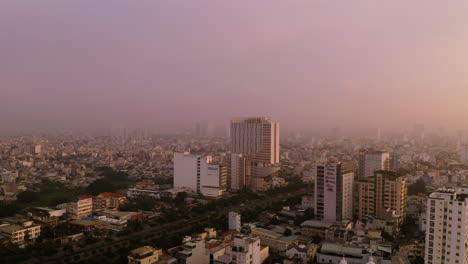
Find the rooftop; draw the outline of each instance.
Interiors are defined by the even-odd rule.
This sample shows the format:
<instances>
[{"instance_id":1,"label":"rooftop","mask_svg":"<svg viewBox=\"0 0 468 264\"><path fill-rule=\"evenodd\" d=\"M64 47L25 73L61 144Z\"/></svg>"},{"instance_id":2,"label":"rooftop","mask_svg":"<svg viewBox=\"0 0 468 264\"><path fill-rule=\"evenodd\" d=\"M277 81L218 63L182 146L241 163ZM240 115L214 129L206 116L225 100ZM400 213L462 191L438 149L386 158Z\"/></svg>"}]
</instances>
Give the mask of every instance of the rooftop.
<instances>
[{"instance_id":1,"label":"rooftop","mask_svg":"<svg viewBox=\"0 0 468 264\"><path fill-rule=\"evenodd\" d=\"M326 242L324 244L323 242L321 249L320 248L320 253L324 254L329 253L341 256L345 255L349 256L362 257L362 251L363 251L360 247L356 247L339 244Z\"/></svg>"},{"instance_id":2,"label":"rooftop","mask_svg":"<svg viewBox=\"0 0 468 264\"><path fill-rule=\"evenodd\" d=\"M333 223L321 221L313 220L307 220L301 224L301 227L307 227L324 228L329 228L334 225L333 224Z\"/></svg>"},{"instance_id":3,"label":"rooftop","mask_svg":"<svg viewBox=\"0 0 468 264\"><path fill-rule=\"evenodd\" d=\"M95 225L99 223L98 221L83 219L80 219L76 220L70 221L70 224L85 226L90 226Z\"/></svg>"},{"instance_id":4,"label":"rooftop","mask_svg":"<svg viewBox=\"0 0 468 264\"><path fill-rule=\"evenodd\" d=\"M131 254L139 255L140 256L148 254L151 254L155 249L149 246L144 246L133 250L131 250Z\"/></svg>"},{"instance_id":5,"label":"rooftop","mask_svg":"<svg viewBox=\"0 0 468 264\"><path fill-rule=\"evenodd\" d=\"M262 228L255 227L257 228L252 228L252 232L253 231L266 235L267 236L275 237L273 238L279 239L282 235L278 233Z\"/></svg>"}]
</instances>

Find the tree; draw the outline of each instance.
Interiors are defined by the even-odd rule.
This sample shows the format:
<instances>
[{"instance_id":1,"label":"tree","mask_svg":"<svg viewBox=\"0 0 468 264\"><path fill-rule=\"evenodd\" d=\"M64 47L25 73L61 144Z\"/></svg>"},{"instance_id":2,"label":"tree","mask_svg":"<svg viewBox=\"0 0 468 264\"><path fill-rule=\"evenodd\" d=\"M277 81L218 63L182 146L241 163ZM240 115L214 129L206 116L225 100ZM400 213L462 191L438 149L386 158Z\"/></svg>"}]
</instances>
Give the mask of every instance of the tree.
<instances>
[{"instance_id":1,"label":"tree","mask_svg":"<svg viewBox=\"0 0 468 264\"><path fill-rule=\"evenodd\" d=\"M88 193L92 195L97 195L103 192L114 192L117 190L116 189L115 185L110 182L109 180L105 179L98 179L91 183L86 189L86 193Z\"/></svg>"},{"instance_id":2,"label":"tree","mask_svg":"<svg viewBox=\"0 0 468 264\"><path fill-rule=\"evenodd\" d=\"M0 201L0 217L5 217L14 216L19 209L20 209L16 203L6 203L2 201Z\"/></svg>"},{"instance_id":3,"label":"tree","mask_svg":"<svg viewBox=\"0 0 468 264\"><path fill-rule=\"evenodd\" d=\"M288 228L287 227L283 233L284 236L288 236L287 237L292 235L292 231Z\"/></svg>"},{"instance_id":4,"label":"tree","mask_svg":"<svg viewBox=\"0 0 468 264\"><path fill-rule=\"evenodd\" d=\"M393 236L383 230L382 231L382 238L386 241L393 242L395 240Z\"/></svg>"},{"instance_id":5,"label":"tree","mask_svg":"<svg viewBox=\"0 0 468 264\"><path fill-rule=\"evenodd\" d=\"M178 205L180 205L184 203L186 198L187 198L187 193L185 192L179 192L174 199L174 203Z\"/></svg>"},{"instance_id":6,"label":"tree","mask_svg":"<svg viewBox=\"0 0 468 264\"><path fill-rule=\"evenodd\" d=\"M38 193L31 191L22 191L24 192L19 193L17 197L17 201L20 203L30 203L36 201L40 199L40 195Z\"/></svg>"},{"instance_id":7,"label":"tree","mask_svg":"<svg viewBox=\"0 0 468 264\"><path fill-rule=\"evenodd\" d=\"M419 178L416 182L408 186L408 195L418 195L416 194L421 193L425 194L426 192L426 185L423 179L421 178Z\"/></svg>"}]
</instances>

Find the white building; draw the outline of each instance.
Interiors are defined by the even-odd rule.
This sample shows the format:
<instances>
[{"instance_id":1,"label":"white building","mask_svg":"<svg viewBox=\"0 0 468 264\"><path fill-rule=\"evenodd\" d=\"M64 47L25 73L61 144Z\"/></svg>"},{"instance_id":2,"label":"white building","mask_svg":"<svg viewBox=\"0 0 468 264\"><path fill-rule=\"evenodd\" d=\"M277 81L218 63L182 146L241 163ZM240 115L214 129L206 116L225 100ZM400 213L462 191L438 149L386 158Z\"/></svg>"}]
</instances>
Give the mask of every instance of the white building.
<instances>
[{"instance_id":1,"label":"white building","mask_svg":"<svg viewBox=\"0 0 468 264\"><path fill-rule=\"evenodd\" d=\"M340 221L345 219L350 220L353 218L353 186L355 173L353 164L336 162L327 162L323 163L317 163L316 168L316 176L314 204L315 215L318 219L328 221Z\"/></svg>"},{"instance_id":2,"label":"white building","mask_svg":"<svg viewBox=\"0 0 468 264\"><path fill-rule=\"evenodd\" d=\"M279 123L275 122L268 118L264 117L256 117L254 118L238 118L231 120L231 131L230 131L232 143L232 153L238 153L246 155L254 162L260 163L275 164L279 164Z\"/></svg>"},{"instance_id":3,"label":"white building","mask_svg":"<svg viewBox=\"0 0 468 264\"><path fill-rule=\"evenodd\" d=\"M306 195L308 196L303 196L301 200L301 208L304 210L309 209L313 209L314 207L314 196L310 195Z\"/></svg>"},{"instance_id":4,"label":"white building","mask_svg":"<svg viewBox=\"0 0 468 264\"><path fill-rule=\"evenodd\" d=\"M467 216L468 210L468 188L461 188L455 189L443 187L429 195L427 206L427 211L425 253L425 264L431 264L454 263L464 264L468 263L468 258L466 246L468 243L468 220Z\"/></svg>"},{"instance_id":5,"label":"white building","mask_svg":"<svg viewBox=\"0 0 468 264\"><path fill-rule=\"evenodd\" d=\"M229 230L235 230L240 231L241 229L241 215L235 212L229 212L228 216Z\"/></svg>"},{"instance_id":6,"label":"white building","mask_svg":"<svg viewBox=\"0 0 468 264\"><path fill-rule=\"evenodd\" d=\"M373 177L375 171L382 170L390 170L390 153L386 152L367 150L361 150L359 153L359 178Z\"/></svg>"},{"instance_id":7,"label":"white building","mask_svg":"<svg viewBox=\"0 0 468 264\"><path fill-rule=\"evenodd\" d=\"M194 192L207 196L214 197L221 195L226 188L227 184L227 167L222 164L211 164L212 160L211 156L203 157L186 153L174 153L174 188L188 188Z\"/></svg>"},{"instance_id":8,"label":"white building","mask_svg":"<svg viewBox=\"0 0 468 264\"><path fill-rule=\"evenodd\" d=\"M69 218L75 219L79 219L82 217L90 216L92 214L93 210L93 199L91 198L85 198L83 199L78 199L77 201L68 203L67 206L67 211Z\"/></svg>"},{"instance_id":9,"label":"white building","mask_svg":"<svg viewBox=\"0 0 468 264\"><path fill-rule=\"evenodd\" d=\"M232 245L232 251L231 255L233 264L261 264L262 262L260 251L261 251L260 246L260 240L258 237L248 236L235 236Z\"/></svg>"}]
</instances>

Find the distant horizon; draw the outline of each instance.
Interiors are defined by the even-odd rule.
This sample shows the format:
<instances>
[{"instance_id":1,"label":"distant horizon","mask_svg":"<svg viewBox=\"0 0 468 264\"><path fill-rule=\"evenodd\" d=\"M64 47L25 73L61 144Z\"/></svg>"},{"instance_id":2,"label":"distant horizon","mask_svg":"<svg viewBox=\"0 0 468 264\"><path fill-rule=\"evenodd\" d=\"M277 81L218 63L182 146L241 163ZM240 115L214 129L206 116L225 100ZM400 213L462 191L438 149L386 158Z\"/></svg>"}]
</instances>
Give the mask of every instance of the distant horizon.
<instances>
[{"instance_id":1,"label":"distant horizon","mask_svg":"<svg viewBox=\"0 0 468 264\"><path fill-rule=\"evenodd\" d=\"M166 131L190 129L197 120L206 120L220 125L237 116L269 116L281 123L281 131L324 131L337 126L348 132L380 128L384 131L409 130L414 124L423 123L428 128L444 127L448 130L468 129L468 80L466 74L468 55L467 15L468 1L443 2L432 0L410 2L401 0L380 2L370 0L354 1L297 0L293 2L251 1L246 0L223 2L206 0L189 2L142 0L137 3L121 0L112 1L112 9L107 3L89 0L71 2L58 0L28 1L5 0L0 2L0 42L0 130L51 130L65 128L89 130L107 128L122 124L128 127L160 127Z\"/></svg>"}]
</instances>

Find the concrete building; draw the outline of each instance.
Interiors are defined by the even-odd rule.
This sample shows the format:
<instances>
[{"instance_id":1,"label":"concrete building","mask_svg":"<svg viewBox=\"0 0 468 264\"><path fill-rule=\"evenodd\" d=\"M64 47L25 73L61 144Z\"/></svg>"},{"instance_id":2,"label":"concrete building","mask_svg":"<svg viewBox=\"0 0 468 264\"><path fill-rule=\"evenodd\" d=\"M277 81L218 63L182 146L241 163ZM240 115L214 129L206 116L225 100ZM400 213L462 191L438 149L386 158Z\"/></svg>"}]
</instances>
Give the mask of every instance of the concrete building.
<instances>
[{"instance_id":1,"label":"concrete building","mask_svg":"<svg viewBox=\"0 0 468 264\"><path fill-rule=\"evenodd\" d=\"M195 155L191 155L188 153L174 153L174 188L188 188L194 192L202 194L206 196L215 197L220 196L225 189L226 191L227 183L227 166L224 164L216 164L212 163L212 157L210 156L204 157Z\"/></svg>"},{"instance_id":2,"label":"concrete building","mask_svg":"<svg viewBox=\"0 0 468 264\"><path fill-rule=\"evenodd\" d=\"M217 264L259 264L263 263L268 258L269 254L269 246L261 246L260 239L257 237L249 235L244 235L236 234L230 238L214 248L210 249L210 263Z\"/></svg>"},{"instance_id":3,"label":"concrete building","mask_svg":"<svg viewBox=\"0 0 468 264\"><path fill-rule=\"evenodd\" d=\"M10 242L14 244L21 244L28 241L33 241L39 237L41 230L41 226L36 224L32 221L14 221L4 224L0 224L0 235L2 235L9 238Z\"/></svg>"},{"instance_id":4,"label":"concrete building","mask_svg":"<svg viewBox=\"0 0 468 264\"><path fill-rule=\"evenodd\" d=\"M84 198L82 199L78 199L77 201L68 203L67 206L67 211L69 218L75 219L79 219L82 217L90 216L92 214L93 210L93 199L91 198Z\"/></svg>"},{"instance_id":5,"label":"concrete building","mask_svg":"<svg viewBox=\"0 0 468 264\"><path fill-rule=\"evenodd\" d=\"M468 161L468 144L464 144L460 145L458 153L459 153L460 161L464 162Z\"/></svg>"},{"instance_id":6,"label":"concrete building","mask_svg":"<svg viewBox=\"0 0 468 264\"><path fill-rule=\"evenodd\" d=\"M407 187L405 178L396 174L395 172L389 171L375 171L373 178L365 178L360 180L357 185L358 187L358 218L361 219L368 216L378 217L382 218L386 215L386 211L390 210L403 219L406 214L406 191Z\"/></svg>"},{"instance_id":7,"label":"concrete building","mask_svg":"<svg viewBox=\"0 0 468 264\"><path fill-rule=\"evenodd\" d=\"M175 254L178 261L178 263L185 264L193 264L206 263L210 263L210 253L208 249L206 249L206 243L204 239L195 239L184 242L182 249Z\"/></svg>"},{"instance_id":8,"label":"concrete building","mask_svg":"<svg viewBox=\"0 0 468 264\"><path fill-rule=\"evenodd\" d=\"M159 257L162 253L162 251L160 248L159 250L149 246L143 246L145 247L138 248L130 251L130 255L128 255L128 264L153 264L158 262L159 261Z\"/></svg>"},{"instance_id":9,"label":"concrete building","mask_svg":"<svg viewBox=\"0 0 468 264\"><path fill-rule=\"evenodd\" d=\"M234 190L241 190L250 184L251 172L251 162L242 154L236 154L232 153L227 155L228 173L228 185L229 189Z\"/></svg>"},{"instance_id":10,"label":"concrete building","mask_svg":"<svg viewBox=\"0 0 468 264\"><path fill-rule=\"evenodd\" d=\"M375 171L382 170L390 170L390 152L384 152L365 149L366 150L360 150L359 155L359 178L373 177Z\"/></svg>"},{"instance_id":11,"label":"concrete building","mask_svg":"<svg viewBox=\"0 0 468 264\"><path fill-rule=\"evenodd\" d=\"M466 246L468 243L468 188L459 188L455 189L443 187L430 194L427 204L427 224L425 248L425 264L431 264L454 263L464 264L468 263L468 258Z\"/></svg>"},{"instance_id":12,"label":"concrete building","mask_svg":"<svg viewBox=\"0 0 468 264\"><path fill-rule=\"evenodd\" d=\"M253 162L257 163L278 164L279 162L279 123L275 122L268 118L264 117L256 117L254 118L238 118L231 120L231 127L232 153L237 153L247 155Z\"/></svg>"},{"instance_id":13,"label":"concrete building","mask_svg":"<svg viewBox=\"0 0 468 264\"><path fill-rule=\"evenodd\" d=\"M232 262L230 263L237 264L261 264L262 262L260 251L261 251L260 240L259 238L251 236L243 236L239 235L235 236L231 246L232 250L231 255Z\"/></svg>"},{"instance_id":14,"label":"concrete building","mask_svg":"<svg viewBox=\"0 0 468 264\"><path fill-rule=\"evenodd\" d=\"M316 176L314 204L315 214L317 219L328 221L341 221L345 219L349 220L353 218L353 186L355 174L355 169L354 164L335 162L316 163Z\"/></svg>"},{"instance_id":15,"label":"concrete building","mask_svg":"<svg viewBox=\"0 0 468 264\"><path fill-rule=\"evenodd\" d=\"M304 210L309 209L313 209L314 207L314 196L310 195L306 195L308 196L303 196L301 200L301 208Z\"/></svg>"},{"instance_id":16,"label":"concrete building","mask_svg":"<svg viewBox=\"0 0 468 264\"><path fill-rule=\"evenodd\" d=\"M241 215L235 212L229 212L228 217L228 222L229 230L235 230L240 232L241 228L242 228L241 223Z\"/></svg>"},{"instance_id":17,"label":"concrete building","mask_svg":"<svg viewBox=\"0 0 468 264\"><path fill-rule=\"evenodd\" d=\"M285 255L287 249L293 246L298 244L298 240L297 236L283 236L283 235L267 229L255 227L251 229L251 234L260 238L261 244L269 247L272 252L276 252L280 255Z\"/></svg>"},{"instance_id":18,"label":"concrete building","mask_svg":"<svg viewBox=\"0 0 468 264\"><path fill-rule=\"evenodd\" d=\"M126 197L123 195L117 193L103 192L105 193L101 193L94 198L93 203L93 208L94 210L103 209L117 209L126 202Z\"/></svg>"},{"instance_id":19,"label":"concrete building","mask_svg":"<svg viewBox=\"0 0 468 264\"><path fill-rule=\"evenodd\" d=\"M372 255L366 248L342 244L337 243L323 242L316 254L316 263L321 264L335 263L346 264L348 263L353 264L373 264L377 263L382 264L389 264L393 263L391 259L391 251L390 253L382 251L373 252ZM400 262L394 262L399 264Z\"/></svg>"}]
</instances>

